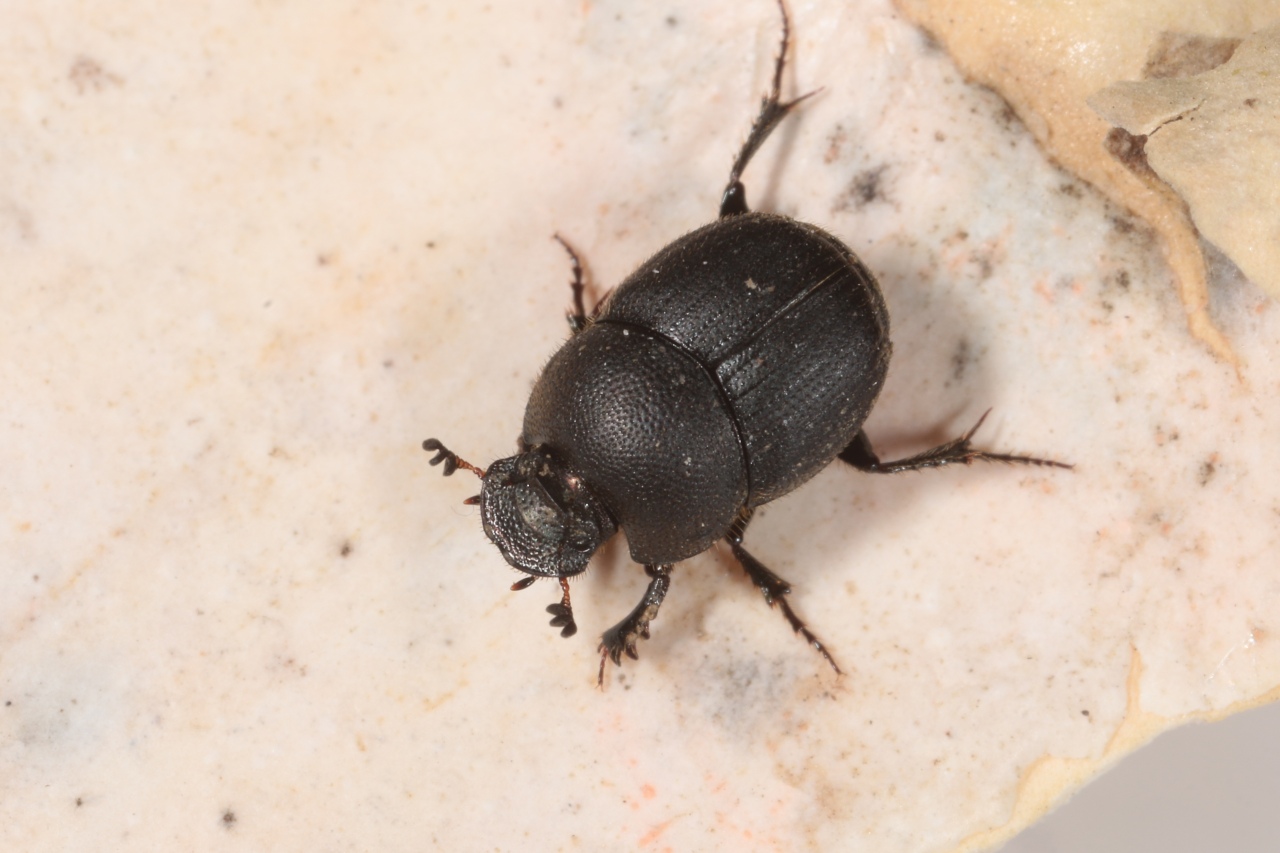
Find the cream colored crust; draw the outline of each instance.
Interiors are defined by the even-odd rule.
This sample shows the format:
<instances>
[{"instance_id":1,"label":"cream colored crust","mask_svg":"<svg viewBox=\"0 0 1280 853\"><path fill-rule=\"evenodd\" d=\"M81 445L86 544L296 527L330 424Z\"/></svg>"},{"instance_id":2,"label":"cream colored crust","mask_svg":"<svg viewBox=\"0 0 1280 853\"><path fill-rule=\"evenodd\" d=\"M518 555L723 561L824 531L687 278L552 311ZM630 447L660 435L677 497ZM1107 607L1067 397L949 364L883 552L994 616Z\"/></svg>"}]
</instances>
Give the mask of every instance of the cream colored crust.
<instances>
[{"instance_id":1,"label":"cream colored crust","mask_svg":"<svg viewBox=\"0 0 1280 853\"><path fill-rule=\"evenodd\" d=\"M1275 297L1280 296L1280 27L1271 27L1242 40L1229 62L1194 77L1115 83L1095 95L1089 102L1109 122L1133 134L1147 136L1145 151L1150 167L1187 202L1196 227L1210 241L1222 249L1249 278Z\"/></svg>"},{"instance_id":2,"label":"cream colored crust","mask_svg":"<svg viewBox=\"0 0 1280 853\"><path fill-rule=\"evenodd\" d=\"M1240 367L1231 345L1210 319L1205 260L1194 225L1183 198L1154 176L1138 174L1107 154L1104 144L1112 125L1089 108L1088 97L1117 81L1141 79L1153 47L1165 33L1191 33L1212 38L1243 37L1280 19L1280 7L1272 0L1185 3L1180 0L1155 0L1028 3L1020 0L897 0L902 10L941 41L967 75L1005 96L1044 147L1057 161L1148 222L1162 238L1191 332L1219 356Z\"/></svg>"}]
</instances>

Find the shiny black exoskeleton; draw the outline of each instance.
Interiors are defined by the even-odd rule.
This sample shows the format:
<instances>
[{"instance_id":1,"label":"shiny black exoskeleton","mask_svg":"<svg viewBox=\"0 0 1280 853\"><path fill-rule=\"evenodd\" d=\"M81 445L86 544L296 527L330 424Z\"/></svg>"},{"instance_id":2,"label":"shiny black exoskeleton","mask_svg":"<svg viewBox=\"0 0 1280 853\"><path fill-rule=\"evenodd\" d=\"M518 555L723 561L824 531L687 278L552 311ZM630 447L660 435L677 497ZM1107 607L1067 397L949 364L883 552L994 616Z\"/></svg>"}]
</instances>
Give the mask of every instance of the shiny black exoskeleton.
<instances>
[{"instance_id":1,"label":"shiny black exoskeleton","mask_svg":"<svg viewBox=\"0 0 1280 853\"><path fill-rule=\"evenodd\" d=\"M566 638L576 632L566 579L584 571L593 552L620 528L626 532L632 558L644 566L651 582L636 609L601 637L600 681L607 661L633 657L669 587L672 566L724 540L770 605L778 604L790 624L840 673L831 655L786 603L790 586L744 550L742 538L755 508L796 489L837 457L865 472L887 473L983 460L1062 466L1053 461L973 450L969 441L977 426L952 442L897 462L881 463L861 428L883 385L890 357L889 318L876 279L840 240L819 228L781 216L748 211L740 176L756 150L799 99L784 104L779 96L790 27L783 7L782 43L769 96L732 168L716 221L678 239L640 266L588 317L584 308L581 264L571 249L575 311L569 318L574 335L551 359L530 393L518 455L492 463L486 472L463 461L433 438L423 443L449 475L462 465L483 478L478 502L485 531L511 565L529 575L511 588L522 590L541 577L559 579L563 598L548 608Z\"/></svg>"}]
</instances>

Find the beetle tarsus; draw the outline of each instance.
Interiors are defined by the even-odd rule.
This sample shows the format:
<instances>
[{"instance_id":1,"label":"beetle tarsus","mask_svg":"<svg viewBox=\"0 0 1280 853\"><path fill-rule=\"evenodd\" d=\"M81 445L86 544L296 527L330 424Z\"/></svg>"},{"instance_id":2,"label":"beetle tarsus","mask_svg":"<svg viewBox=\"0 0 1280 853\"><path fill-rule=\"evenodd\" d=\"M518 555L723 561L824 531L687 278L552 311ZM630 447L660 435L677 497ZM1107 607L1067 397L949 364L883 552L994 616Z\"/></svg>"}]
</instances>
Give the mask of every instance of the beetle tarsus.
<instances>
[{"instance_id":1,"label":"beetle tarsus","mask_svg":"<svg viewBox=\"0 0 1280 853\"><path fill-rule=\"evenodd\" d=\"M791 591L791 585L770 570L745 550L741 544L742 534L749 516L735 525L727 539L733 553L755 586L760 589L767 604L772 607L776 604L794 632L802 636L827 662L838 675L844 673L823 644L794 612L785 598Z\"/></svg>"},{"instance_id":2,"label":"beetle tarsus","mask_svg":"<svg viewBox=\"0 0 1280 853\"><path fill-rule=\"evenodd\" d=\"M622 654L634 660L638 659L636 645L640 638L648 639L650 635L649 627L651 620L655 618L669 588L672 565L645 565L645 571L651 580L642 599L632 612L615 626L604 632L598 649L601 653L601 661L597 680L598 686L602 688L606 662L612 660L615 665L621 665Z\"/></svg>"},{"instance_id":3,"label":"beetle tarsus","mask_svg":"<svg viewBox=\"0 0 1280 853\"><path fill-rule=\"evenodd\" d=\"M1054 460L1020 455L995 453L974 449L971 445L971 440L990 412L989 408L970 429L960 437L910 457L889 462L882 462L874 451L864 431L860 431L851 443L838 455L841 460L864 472L887 474L935 468L957 463L970 464L976 461L985 461L1073 469L1074 465Z\"/></svg>"},{"instance_id":4,"label":"beetle tarsus","mask_svg":"<svg viewBox=\"0 0 1280 853\"><path fill-rule=\"evenodd\" d=\"M585 288L583 268L581 262L580 257L564 238L557 233L552 236L566 251L571 258L573 279L571 285L573 296L573 312L566 316L572 333L576 334L584 329L588 322L584 304L584 294Z\"/></svg>"},{"instance_id":5,"label":"beetle tarsus","mask_svg":"<svg viewBox=\"0 0 1280 853\"><path fill-rule=\"evenodd\" d=\"M422 448L428 452L434 452L435 456L429 460L429 464L434 466L444 463L443 476L450 476L460 467L470 471L483 479L484 471L459 457L454 453L446 448L440 441L434 438L430 438L423 441Z\"/></svg>"},{"instance_id":6,"label":"beetle tarsus","mask_svg":"<svg viewBox=\"0 0 1280 853\"><path fill-rule=\"evenodd\" d=\"M776 60L770 93L762 100L761 111L754 122L747 138L734 161L722 198L719 214L720 219L749 212L746 199L745 188L740 179L750 160L791 109L820 90L815 90L785 103L781 99L781 85L789 42L790 30L789 17L783 0L778 1L782 22L782 33L780 49Z\"/></svg>"},{"instance_id":7,"label":"beetle tarsus","mask_svg":"<svg viewBox=\"0 0 1280 853\"><path fill-rule=\"evenodd\" d=\"M572 610L567 578L559 578L562 591L562 598L561 602L546 606L547 612L552 614L554 618L550 622L551 627L561 627L560 635L564 638L572 637L577 631L577 627Z\"/></svg>"}]
</instances>

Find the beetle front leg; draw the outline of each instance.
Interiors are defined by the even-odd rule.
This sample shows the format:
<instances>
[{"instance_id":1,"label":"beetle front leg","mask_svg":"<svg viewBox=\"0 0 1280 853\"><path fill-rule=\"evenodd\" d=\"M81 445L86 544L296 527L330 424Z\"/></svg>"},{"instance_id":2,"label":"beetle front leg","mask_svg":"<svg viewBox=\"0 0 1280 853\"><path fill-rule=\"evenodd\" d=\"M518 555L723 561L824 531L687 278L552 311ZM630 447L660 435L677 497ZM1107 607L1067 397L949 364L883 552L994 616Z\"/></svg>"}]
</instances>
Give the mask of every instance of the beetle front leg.
<instances>
[{"instance_id":1,"label":"beetle front leg","mask_svg":"<svg viewBox=\"0 0 1280 853\"><path fill-rule=\"evenodd\" d=\"M571 260L573 278L571 285L573 296L573 312L567 318L572 334L576 334L584 329L587 324L587 318L584 302L584 294L585 288L583 268L578 253L558 234L554 234L554 239L559 242L569 255Z\"/></svg>"},{"instance_id":2,"label":"beetle front leg","mask_svg":"<svg viewBox=\"0 0 1280 853\"><path fill-rule=\"evenodd\" d=\"M732 527L726 539L733 553L755 586L761 590L767 604L771 607L777 605L795 633L801 635L814 649L820 653L838 675L843 673L826 648L801 619L794 613L785 597L791 593L791 585L767 568L742 547L743 536L752 514L752 510L745 510Z\"/></svg>"},{"instance_id":3,"label":"beetle front leg","mask_svg":"<svg viewBox=\"0 0 1280 853\"><path fill-rule=\"evenodd\" d=\"M651 580L642 599L629 615L603 634L599 648L602 655L598 676L598 686L603 686L603 678L606 662L611 659L615 665L620 665L623 652L633 660L638 659L636 644L640 638L650 638L649 623L655 618L669 588L672 565L645 565L645 571Z\"/></svg>"},{"instance_id":4,"label":"beetle front leg","mask_svg":"<svg viewBox=\"0 0 1280 853\"><path fill-rule=\"evenodd\" d=\"M913 456L890 462L882 462L874 451L864 431L860 431L848 447L838 455L841 460L864 472L873 473L893 473L934 468L957 463L970 464L975 461L986 461L1054 467L1072 469L1074 465L1041 458L1017 455L993 453L972 448L971 439L990 413L990 408L979 419L975 425L962 436Z\"/></svg>"}]
</instances>

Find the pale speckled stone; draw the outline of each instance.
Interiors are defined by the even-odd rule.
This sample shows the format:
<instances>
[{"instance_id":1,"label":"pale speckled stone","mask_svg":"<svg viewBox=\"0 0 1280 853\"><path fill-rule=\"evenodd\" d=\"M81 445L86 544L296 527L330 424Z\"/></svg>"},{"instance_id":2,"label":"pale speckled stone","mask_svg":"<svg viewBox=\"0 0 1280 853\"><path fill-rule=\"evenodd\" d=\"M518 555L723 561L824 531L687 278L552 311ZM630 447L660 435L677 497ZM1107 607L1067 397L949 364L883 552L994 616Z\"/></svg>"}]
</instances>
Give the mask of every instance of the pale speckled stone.
<instances>
[{"instance_id":1,"label":"pale speckled stone","mask_svg":"<svg viewBox=\"0 0 1280 853\"><path fill-rule=\"evenodd\" d=\"M594 636L629 610L644 584L618 543L574 587L580 634L567 643L545 624L551 586L507 594L512 576L460 500L476 489L464 474L442 481L417 446L432 434L480 464L510 451L531 380L564 334L568 268L552 232L575 241L603 289L662 244L709 218L768 72L777 26L772 7L721 3L643 10L618 2L430 7L374 2L148 6L105 2L17 5L0 36L0 268L7 283L0 452L0 844L6 849L776 849L945 850L992 841L1018 826L1042 768L1073 759L1084 777L1166 724L1256 701L1280 682L1276 526L1280 317L1251 285L1229 280L1218 317L1248 366L1246 386L1187 337L1158 252L1140 228L1049 164L995 96L964 84L948 59L883 2L796 4L795 90L824 86L747 174L753 204L814 221L842 236L883 279L897 355L868 432L888 456L947 438L993 406L983 443L1077 461L1075 473L991 467L878 479L835 467L762 513L749 535L751 550L797 586L793 601L849 672L837 681L720 553L682 563L651 638L601 693L594 688Z\"/></svg>"}]
</instances>

